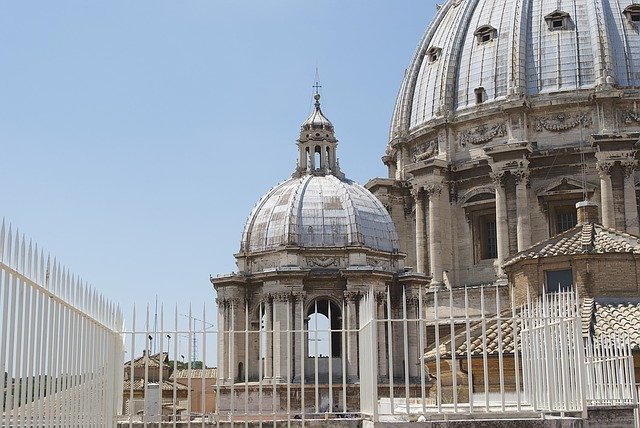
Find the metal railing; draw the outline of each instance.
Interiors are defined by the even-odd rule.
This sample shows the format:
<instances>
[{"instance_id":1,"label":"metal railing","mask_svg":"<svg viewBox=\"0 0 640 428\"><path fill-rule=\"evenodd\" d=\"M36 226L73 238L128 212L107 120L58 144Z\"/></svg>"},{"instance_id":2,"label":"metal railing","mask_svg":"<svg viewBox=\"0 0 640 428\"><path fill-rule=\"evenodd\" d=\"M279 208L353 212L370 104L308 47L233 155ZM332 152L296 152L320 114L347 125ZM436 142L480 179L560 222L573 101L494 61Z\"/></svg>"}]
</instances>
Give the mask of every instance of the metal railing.
<instances>
[{"instance_id":1,"label":"metal railing","mask_svg":"<svg viewBox=\"0 0 640 428\"><path fill-rule=\"evenodd\" d=\"M120 310L89 287L32 243L3 223L0 232L0 306L1 310L0 339L0 373L4 373L4 382L0 383L0 425L4 427L58 426L99 427L113 427L119 403L119 386L121 382L122 340L120 333L123 321Z\"/></svg>"}]
</instances>

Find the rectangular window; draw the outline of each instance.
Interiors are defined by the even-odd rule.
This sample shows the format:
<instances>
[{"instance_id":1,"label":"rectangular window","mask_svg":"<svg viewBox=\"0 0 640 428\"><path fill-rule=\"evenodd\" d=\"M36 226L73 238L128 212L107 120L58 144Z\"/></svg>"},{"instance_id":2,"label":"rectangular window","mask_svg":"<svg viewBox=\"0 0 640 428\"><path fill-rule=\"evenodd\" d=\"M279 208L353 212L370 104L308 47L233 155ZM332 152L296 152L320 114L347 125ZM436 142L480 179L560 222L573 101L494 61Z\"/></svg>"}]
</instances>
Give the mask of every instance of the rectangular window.
<instances>
[{"instance_id":1,"label":"rectangular window","mask_svg":"<svg viewBox=\"0 0 640 428\"><path fill-rule=\"evenodd\" d=\"M575 208L571 207L559 207L556 211L556 232L561 233L570 229L576 226L577 222L577 214Z\"/></svg>"},{"instance_id":2,"label":"rectangular window","mask_svg":"<svg viewBox=\"0 0 640 428\"><path fill-rule=\"evenodd\" d=\"M571 291L573 282L572 271L571 269L564 269L562 270L545 271L546 281L546 292L549 293Z\"/></svg>"},{"instance_id":3,"label":"rectangular window","mask_svg":"<svg viewBox=\"0 0 640 428\"><path fill-rule=\"evenodd\" d=\"M481 232L481 246L482 250L481 255L481 259L493 259L497 258L497 233L495 215L487 215L482 217L480 222Z\"/></svg>"}]
</instances>

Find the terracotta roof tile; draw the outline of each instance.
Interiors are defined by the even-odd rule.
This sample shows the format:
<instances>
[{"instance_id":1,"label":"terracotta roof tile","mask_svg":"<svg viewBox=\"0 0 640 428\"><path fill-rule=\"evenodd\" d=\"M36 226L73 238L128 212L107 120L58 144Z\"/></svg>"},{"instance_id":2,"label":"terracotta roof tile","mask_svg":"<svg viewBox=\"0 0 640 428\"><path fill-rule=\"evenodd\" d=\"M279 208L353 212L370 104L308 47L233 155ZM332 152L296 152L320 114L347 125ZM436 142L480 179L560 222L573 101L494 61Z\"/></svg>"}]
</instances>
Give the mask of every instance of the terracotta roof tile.
<instances>
[{"instance_id":1,"label":"terracotta roof tile","mask_svg":"<svg viewBox=\"0 0 640 428\"><path fill-rule=\"evenodd\" d=\"M601 225L587 223L573 228L549 239L535 244L529 248L516 254L505 262L505 267L526 259L534 259L554 256L584 254L631 253L640 254L640 238L614 229L607 228Z\"/></svg>"}]
</instances>

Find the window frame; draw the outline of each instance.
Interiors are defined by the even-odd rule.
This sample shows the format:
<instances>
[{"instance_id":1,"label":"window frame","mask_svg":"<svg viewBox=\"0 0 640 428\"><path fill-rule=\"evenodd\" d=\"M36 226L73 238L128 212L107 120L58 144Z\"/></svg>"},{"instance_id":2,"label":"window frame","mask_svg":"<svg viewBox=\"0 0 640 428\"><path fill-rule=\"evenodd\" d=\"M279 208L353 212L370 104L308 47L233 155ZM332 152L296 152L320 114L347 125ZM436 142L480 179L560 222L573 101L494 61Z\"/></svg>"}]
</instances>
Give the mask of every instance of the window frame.
<instances>
[{"instance_id":1,"label":"window frame","mask_svg":"<svg viewBox=\"0 0 640 428\"><path fill-rule=\"evenodd\" d=\"M474 35L476 38L478 46L489 43L497 38L497 29L487 24L479 27L475 30Z\"/></svg>"},{"instance_id":2,"label":"window frame","mask_svg":"<svg viewBox=\"0 0 640 428\"><path fill-rule=\"evenodd\" d=\"M574 279L573 270L570 266L566 268L544 270L544 288L545 294L553 293L558 292L568 292L574 290ZM551 289L550 286L549 274L558 274L560 273L569 274L570 282L566 284L559 283L557 289Z\"/></svg>"}]
</instances>

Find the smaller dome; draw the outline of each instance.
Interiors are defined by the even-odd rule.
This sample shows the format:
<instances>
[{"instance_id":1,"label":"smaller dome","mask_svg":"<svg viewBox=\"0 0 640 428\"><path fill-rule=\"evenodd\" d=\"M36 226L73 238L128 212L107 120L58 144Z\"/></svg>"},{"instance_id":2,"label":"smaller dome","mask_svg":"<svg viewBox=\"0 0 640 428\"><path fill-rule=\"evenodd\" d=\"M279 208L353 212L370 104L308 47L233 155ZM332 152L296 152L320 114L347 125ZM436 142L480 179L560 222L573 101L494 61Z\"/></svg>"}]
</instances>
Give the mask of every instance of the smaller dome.
<instances>
[{"instance_id":1,"label":"smaller dome","mask_svg":"<svg viewBox=\"0 0 640 428\"><path fill-rule=\"evenodd\" d=\"M288 180L278 185L265 195L254 209L246 222L241 245L241 251L253 253L270 250L287 245L292 245L309 248L324 247L362 246L375 250L392 252L398 249L398 240L393 221L382 203L368 190L354 182L329 175L306 175Z\"/></svg>"},{"instance_id":2,"label":"smaller dome","mask_svg":"<svg viewBox=\"0 0 640 428\"><path fill-rule=\"evenodd\" d=\"M315 94L314 99L315 99L314 110L311 114L305 121L302 125L302 130L325 130L333 132L334 129L332 124L326 116L322 112L320 106L320 94Z\"/></svg>"}]
</instances>

